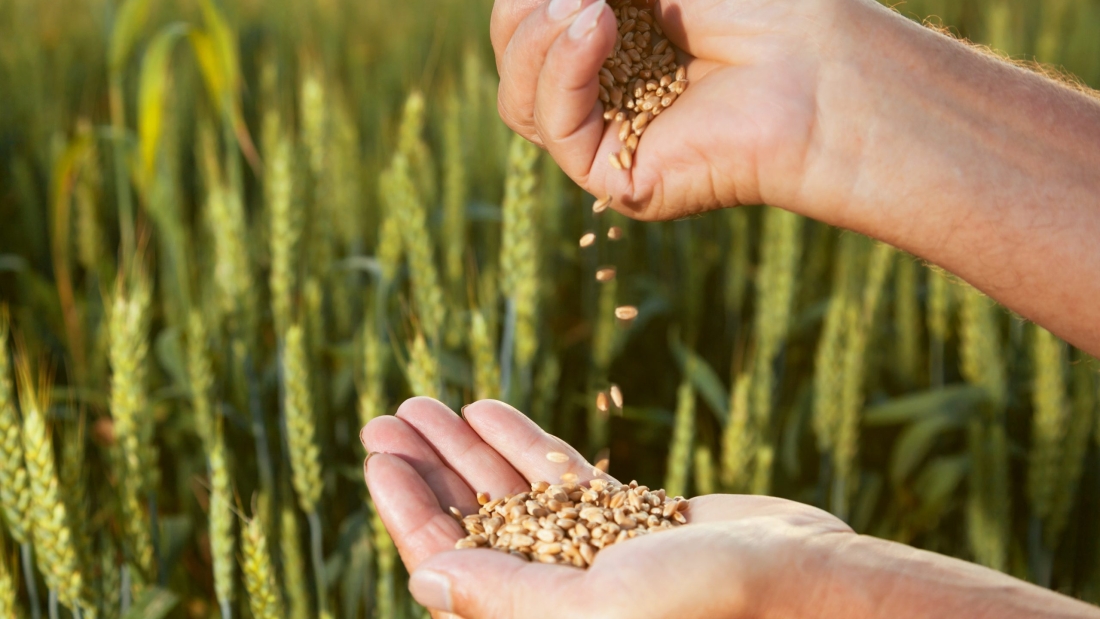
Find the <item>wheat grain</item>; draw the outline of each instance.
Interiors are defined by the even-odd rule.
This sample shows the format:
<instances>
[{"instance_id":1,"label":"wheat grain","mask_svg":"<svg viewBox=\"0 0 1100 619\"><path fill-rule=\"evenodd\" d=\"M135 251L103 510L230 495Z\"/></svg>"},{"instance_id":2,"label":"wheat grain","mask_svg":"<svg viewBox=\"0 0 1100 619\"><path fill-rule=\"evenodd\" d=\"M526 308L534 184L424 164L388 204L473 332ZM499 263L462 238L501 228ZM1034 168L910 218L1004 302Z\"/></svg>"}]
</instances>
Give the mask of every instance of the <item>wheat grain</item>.
<instances>
[{"instance_id":1,"label":"wheat grain","mask_svg":"<svg viewBox=\"0 0 1100 619\"><path fill-rule=\"evenodd\" d=\"M581 248L587 248L591 246L595 243L596 237L595 233L589 232L583 235L580 240L579 244Z\"/></svg>"},{"instance_id":2,"label":"wheat grain","mask_svg":"<svg viewBox=\"0 0 1100 619\"><path fill-rule=\"evenodd\" d=\"M495 350L496 346L489 331L487 322L483 314L480 310L475 309L470 311L470 320L469 343L474 375L474 388L475 400L499 398L500 378L500 369L497 363Z\"/></svg>"},{"instance_id":3,"label":"wheat grain","mask_svg":"<svg viewBox=\"0 0 1100 619\"><path fill-rule=\"evenodd\" d=\"M385 527L373 501L367 500L371 518L372 543L377 559L379 576L376 580L375 604L377 619L393 619L395 611L395 593L394 576L397 553L394 544Z\"/></svg>"},{"instance_id":4,"label":"wheat grain","mask_svg":"<svg viewBox=\"0 0 1100 619\"><path fill-rule=\"evenodd\" d=\"M751 376L744 374L735 379L731 393L729 409L730 413L722 437L722 455L720 479L723 487L729 492L740 493L749 491L751 466L754 457L756 437L751 432L749 399L752 382Z\"/></svg>"},{"instance_id":5,"label":"wheat grain","mask_svg":"<svg viewBox=\"0 0 1100 619\"><path fill-rule=\"evenodd\" d=\"M11 380L10 354L8 348L9 326L6 308L0 307L0 509L9 532L16 544L23 544L30 541L31 524L27 514L31 500L24 460L21 423L15 405L14 392Z\"/></svg>"},{"instance_id":6,"label":"wheat grain","mask_svg":"<svg viewBox=\"0 0 1100 619\"><path fill-rule=\"evenodd\" d=\"M379 183L389 212L395 216L408 263L414 298L421 325L429 339L434 342L438 340L446 317L442 291L433 257L432 242L428 232L426 211L409 174L409 161L403 154L398 153L394 158L389 169L384 173ZM388 231L384 229L381 234L385 235Z\"/></svg>"},{"instance_id":7,"label":"wheat grain","mask_svg":"<svg viewBox=\"0 0 1100 619\"><path fill-rule=\"evenodd\" d=\"M34 523L32 535L38 564L49 588L57 593L58 599L72 610L82 610L88 607L84 597L84 577L79 568L66 506L60 495L59 481L55 470L53 449L47 428L45 415L48 406L50 385L43 377L36 386L28 361L21 357L17 362L20 403L23 415L23 443L31 497L28 519Z\"/></svg>"},{"instance_id":8,"label":"wheat grain","mask_svg":"<svg viewBox=\"0 0 1100 619\"><path fill-rule=\"evenodd\" d=\"M610 281L616 277L616 269L613 267L604 267L597 270L595 277L598 282L605 283Z\"/></svg>"},{"instance_id":9,"label":"wheat grain","mask_svg":"<svg viewBox=\"0 0 1100 619\"><path fill-rule=\"evenodd\" d=\"M694 468L694 481L695 494L700 495L705 495L714 494L717 490L714 467L713 455L709 447L705 445L698 445L695 447L693 464Z\"/></svg>"},{"instance_id":10,"label":"wheat grain","mask_svg":"<svg viewBox=\"0 0 1100 619\"><path fill-rule=\"evenodd\" d=\"M235 542L231 499L232 491L222 422L220 417L213 423L210 434L208 458L210 474L210 495L208 512L210 535L211 558L213 566L214 584L216 598L223 608L230 607L235 597L234 586L234 562Z\"/></svg>"},{"instance_id":11,"label":"wheat grain","mask_svg":"<svg viewBox=\"0 0 1100 619\"><path fill-rule=\"evenodd\" d=\"M205 213L214 241L213 277L217 294L218 309L228 322L231 331L236 334L250 334L253 321L250 298L252 283L246 240L247 224L241 196L225 183L218 158L212 129L204 126L201 136L201 152L207 192Z\"/></svg>"},{"instance_id":12,"label":"wheat grain","mask_svg":"<svg viewBox=\"0 0 1100 619\"><path fill-rule=\"evenodd\" d=\"M609 196L598 199L594 202L592 206L592 210L594 214L598 215L602 213L608 209L613 199Z\"/></svg>"},{"instance_id":13,"label":"wheat grain","mask_svg":"<svg viewBox=\"0 0 1100 619\"><path fill-rule=\"evenodd\" d=\"M476 514L456 516L468 535L454 544L456 549L491 548L529 561L585 568L591 566L600 550L634 538L674 528L687 522L685 514L690 504L681 497L669 498L664 490L653 491L632 481L629 485L597 478L590 481L588 487L578 485L575 480L554 484L542 481L531 483L531 491L495 499L481 506Z\"/></svg>"},{"instance_id":14,"label":"wheat grain","mask_svg":"<svg viewBox=\"0 0 1100 619\"><path fill-rule=\"evenodd\" d=\"M303 333L300 325L292 325L283 338L282 360L285 391L284 409L287 432L286 438L292 471L292 483L302 511L308 514L316 510L323 488L319 450L315 438L315 421Z\"/></svg>"},{"instance_id":15,"label":"wheat grain","mask_svg":"<svg viewBox=\"0 0 1100 619\"><path fill-rule=\"evenodd\" d=\"M359 408L360 424L364 427L373 419L385 413L385 404L384 382L386 366L388 360L387 351L378 337L371 320L364 320L364 326L362 332L363 368L359 390Z\"/></svg>"},{"instance_id":16,"label":"wheat grain","mask_svg":"<svg viewBox=\"0 0 1100 619\"><path fill-rule=\"evenodd\" d=\"M306 584L306 579L301 576L307 573L301 550L301 541L297 517L292 509L284 507L281 513L281 522L280 533L281 539L280 548L282 560L281 564L283 577L283 581L286 585L286 595L290 604L289 615L290 619L308 619L312 616Z\"/></svg>"},{"instance_id":17,"label":"wheat grain","mask_svg":"<svg viewBox=\"0 0 1100 619\"><path fill-rule=\"evenodd\" d=\"M678 389L674 428L667 460L665 486L669 493L676 495L684 494L688 486L691 470L692 451L695 439L695 390L689 378L685 377ZM690 375L690 366L685 373Z\"/></svg>"},{"instance_id":18,"label":"wheat grain","mask_svg":"<svg viewBox=\"0 0 1100 619\"><path fill-rule=\"evenodd\" d=\"M407 378L412 392L417 395L439 399L439 370L436 358L431 352L423 335L418 334L409 347L409 359L406 369Z\"/></svg>"},{"instance_id":19,"label":"wheat grain","mask_svg":"<svg viewBox=\"0 0 1100 619\"><path fill-rule=\"evenodd\" d=\"M16 600L17 585L15 579L9 552L2 536L0 536L0 619L16 619L20 616L17 611Z\"/></svg>"},{"instance_id":20,"label":"wheat grain","mask_svg":"<svg viewBox=\"0 0 1100 619\"><path fill-rule=\"evenodd\" d=\"M260 518L254 518L246 522L242 530L241 549L242 547L241 567L252 613L255 619L283 619L285 614L280 595L278 591L268 549L267 539Z\"/></svg>"},{"instance_id":21,"label":"wheat grain","mask_svg":"<svg viewBox=\"0 0 1100 619\"><path fill-rule=\"evenodd\" d=\"M1053 334L1039 326L1032 326L1031 353L1033 373L1032 397L1034 412L1032 423L1032 440L1027 479L1031 507L1039 518L1048 523L1052 515L1054 498L1061 472L1060 461L1063 455L1064 445L1072 414L1068 401L1065 380L1065 346Z\"/></svg>"},{"instance_id":22,"label":"wheat grain","mask_svg":"<svg viewBox=\"0 0 1100 619\"><path fill-rule=\"evenodd\" d=\"M280 126L277 115L272 114L269 118L265 118L265 131L272 134L267 155L268 168L264 178L264 194L269 226L271 265L269 280L273 319L277 334L284 332L293 320L293 305L297 282L297 254L301 231L301 216L293 195L292 144Z\"/></svg>"},{"instance_id":23,"label":"wheat grain","mask_svg":"<svg viewBox=\"0 0 1100 619\"><path fill-rule=\"evenodd\" d=\"M143 275L137 274L127 291L120 282L109 318L109 358L112 371L110 405L116 439L115 458L121 480L120 498L128 559L148 579L154 571L154 560L149 524L142 506L142 496L149 487L148 473L154 466L151 456L153 421L148 412L145 385L148 349L147 330L150 295L147 283Z\"/></svg>"},{"instance_id":24,"label":"wheat grain","mask_svg":"<svg viewBox=\"0 0 1100 619\"><path fill-rule=\"evenodd\" d=\"M615 317L624 322L629 322L635 319L638 315L638 309L633 306L620 306L615 308Z\"/></svg>"},{"instance_id":25,"label":"wheat grain","mask_svg":"<svg viewBox=\"0 0 1100 619\"><path fill-rule=\"evenodd\" d=\"M466 218L467 184L462 129L462 105L456 92L452 91L447 99L443 127L444 179L444 212L443 216L445 271L451 290L461 292L464 275L464 264L463 257L466 251Z\"/></svg>"},{"instance_id":26,"label":"wheat grain","mask_svg":"<svg viewBox=\"0 0 1100 619\"><path fill-rule=\"evenodd\" d=\"M515 330L514 351L517 368L528 368L534 358L538 344L536 331L538 280L538 245L536 185L538 180L535 169L541 151L521 136L515 135L510 146L502 214L503 218L500 262L502 289L515 309ZM501 360L502 372L508 373L510 369L503 351Z\"/></svg>"},{"instance_id":27,"label":"wheat grain","mask_svg":"<svg viewBox=\"0 0 1100 619\"><path fill-rule=\"evenodd\" d=\"M205 446L209 445L214 421L214 414L211 399L214 379L207 351L208 344L205 323L200 312L193 309L189 315L187 349L187 369L190 386L192 407L196 429Z\"/></svg>"}]
</instances>

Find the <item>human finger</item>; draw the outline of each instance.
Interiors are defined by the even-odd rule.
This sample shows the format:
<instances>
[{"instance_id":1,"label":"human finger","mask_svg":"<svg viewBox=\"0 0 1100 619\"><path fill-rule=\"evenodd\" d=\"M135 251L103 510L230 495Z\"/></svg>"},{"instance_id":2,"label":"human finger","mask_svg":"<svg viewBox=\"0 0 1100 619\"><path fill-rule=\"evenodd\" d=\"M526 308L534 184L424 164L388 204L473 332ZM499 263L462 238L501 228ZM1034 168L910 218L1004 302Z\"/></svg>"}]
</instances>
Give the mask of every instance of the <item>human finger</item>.
<instances>
[{"instance_id":1,"label":"human finger","mask_svg":"<svg viewBox=\"0 0 1100 619\"><path fill-rule=\"evenodd\" d=\"M590 598L579 594L586 572L573 568L530 562L495 550L474 549L442 553L426 561L410 575L409 589L418 602L429 608L456 613L461 616L482 619L501 619L517 617L528 619L555 619L588 615L578 606Z\"/></svg>"},{"instance_id":2,"label":"human finger","mask_svg":"<svg viewBox=\"0 0 1100 619\"><path fill-rule=\"evenodd\" d=\"M415 469L399 456L380 453L370 456L364 465L365 469L364 475L375 506L408 569L412 570L429 556L454 548L455 542L464 536L465 532L455 519L441 509L434 492Z\"/></svg>"},{"instance_id":3,"label":"human finger","mask_svg":"<svg viewBox=\"0 0 1100 619\"><path fill-rule=\"evenodd\" d=\"M535 134L534 115L536 91L540 73L550 48L562 33L566 31L582 9L601 0L551 0L536 7L518 26L499 59L500 85L498 95L498 106L501 117L508 126L528 139L541 144L542 140Z\"/></svg>"},{"instance_id":4,"label":"human finger","mask_svg":"<svg viewBox=\"0 0 1100 619\"><path fill-rule=\"evenodd\" d=\"M596 478L611 479L607 474L595 468L576 450L563 440L547 433L522 413L505 403L493 400L483 400L465 407L465 419L484 441L498 452L528 481L545 481L556 483L565 475L576 475L578 483Z\"/></svg>"},{"instance_id":5,"label":"human finger","mask_svg":"<svg viewBox=\"0 0 1100 619\"><path fill-rule=\"evenodd\" d=\"M399 457L409 464L432 490L441 508L456 507L464 513L472 513L478 509L475 493L458 474L447 466L433 449L415 429L402 419L387 415L372 420L363 430L362 437L365 447L372 454L384 453Z\"/></svg>"},{"instance_id":6,"label":"human finger","mask_svg":"<svg viewBox=\"0 0 1100 619\"><path fill-rule=\"evenodd\" d=\"M468 487L476 492L484 492L495 498L524 491L530 486L507 460L488 444L461 418L440 402L430 398L420 397L408 400L398 409L396 416L413 428L436 453L445 465L463 479Z\"/></svg>"},{"instance_id":7,"label":"human finger","mask_svg":"<svg viewBox=\"0 0 1100 619\"><path fill-rule=\"evenodd\" d=\"M558 36L547 53L538 77L534 121L537 132L550 153L568 175L583 185L594 163L600 163L596 156L605 135L611 136L605 128L601 98L600 70L613 47L617 36L614 14L603 0L599 0L581 11L566 30Z\"/></svg>"}]
</instances>

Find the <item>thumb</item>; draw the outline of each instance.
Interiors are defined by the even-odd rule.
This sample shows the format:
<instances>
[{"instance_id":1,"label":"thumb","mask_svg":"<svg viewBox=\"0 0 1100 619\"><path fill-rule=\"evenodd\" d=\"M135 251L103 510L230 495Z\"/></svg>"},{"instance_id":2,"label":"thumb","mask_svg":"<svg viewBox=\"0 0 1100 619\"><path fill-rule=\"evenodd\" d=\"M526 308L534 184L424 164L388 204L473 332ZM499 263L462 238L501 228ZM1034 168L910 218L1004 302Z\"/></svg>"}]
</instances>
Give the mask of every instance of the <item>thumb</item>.
<instances>
[{"instance_id":1,"label":"thumb","mask_svg":"<svg viewBox=\"0 0 1100 619\"><path fill-rule=\"evenodd\" d=\"M579 616L576 606L579 596L574 595L585 574L579 569L557 565L534 563L498 551L486 549L467 549L436 554L422 563L410 576L409 589L415 599L426 608L457 614L465 619L556 619Z\"/></svg>"}]
</instances>

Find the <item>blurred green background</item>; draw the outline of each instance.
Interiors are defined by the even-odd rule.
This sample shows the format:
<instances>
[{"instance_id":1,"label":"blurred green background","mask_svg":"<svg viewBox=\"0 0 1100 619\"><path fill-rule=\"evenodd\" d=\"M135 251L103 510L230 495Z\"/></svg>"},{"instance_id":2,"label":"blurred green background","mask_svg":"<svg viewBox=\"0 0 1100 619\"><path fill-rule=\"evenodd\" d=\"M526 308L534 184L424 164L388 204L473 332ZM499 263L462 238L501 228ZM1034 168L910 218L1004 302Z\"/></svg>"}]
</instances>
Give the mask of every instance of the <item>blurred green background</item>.
<instances>
[{"instance_id":1,"label":"blurred green background","mask_svg":"<svg viewBox=\"0 0 1100 619\"><path fill-rule=\"evenodd\" d=\"M1093 359L1011 315L965 284L885 246L764 206L717 212L691 220L643 225L611 213L595 219L590 200L550 160L505 128L495 113L497 79L488 38L489 2L432 1L0 0L0 297L12 326L2 356L51 374L53 389L41 389L50 440L33 449L34 404L14 402L32 388L0 363L0 473L60 483L59 496L0 491L6 528L0 542L0 617L47 614L54 598L85 616L259 616L422 617L404 589L404 572L363 488L358 427L414 394L431 394L455 408L482 396L507 400L596 460L610 456L612 474L687 495L726 491L768 493L824 507L864 532L971 560L1093 602L1100 600L1100 435L1097 369ZM1039 61L1100 87L1100 0L923 0L896 9L1023 61ZM626 407L600 411L597 393L621 386ZM619 268L614 282L599 284L592 273L608 263ZM633 324L615 321L618 304L640 308ZM577 238L598 231L595 248L580 250ZM625 233L616 243L603 234L613 224Z\"/></svg>"}]
</instances>

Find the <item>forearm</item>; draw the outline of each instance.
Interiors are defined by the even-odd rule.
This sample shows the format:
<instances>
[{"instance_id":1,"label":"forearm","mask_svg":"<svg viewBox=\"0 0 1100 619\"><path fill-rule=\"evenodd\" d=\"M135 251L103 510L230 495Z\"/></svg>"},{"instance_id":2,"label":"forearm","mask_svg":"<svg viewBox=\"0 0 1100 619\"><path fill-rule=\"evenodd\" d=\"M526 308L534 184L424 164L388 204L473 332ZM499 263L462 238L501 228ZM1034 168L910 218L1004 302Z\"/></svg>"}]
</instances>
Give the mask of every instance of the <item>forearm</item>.
<instances>
[{"instance_id":1,"label":"forearm","mask_svg":"<svg viewBox=\"0 0 1100 619\"><path fill-rule=\"evenodd\" d=\"M888 617L892 619L1039 619L1100 618L1100 610L1076 600L980 566L895 543L869 537L852 535L842 544L823 551L827 557L820 565L822 577L802 586L803 596L788 596L798 606L786 610L785 616L812 616L824 619L867 619Z\"/></svg>"},{"instance_id":2,"label":"forearm","mask_svg":"<svg viewBox=\"0 0 1100 619\"><path fill-rule=\"evenodd\" d=\"M830 53L841 60L823 71L819 91L820 118L796 210L899 246L956 274L1014 310L1093 354L1100 354L1100 160L1100 102L1046 78L989 57L960 43L890 14L884 9L853 3L849 24L864 36L829 42Z\"/></svg>"}]
</instances>

